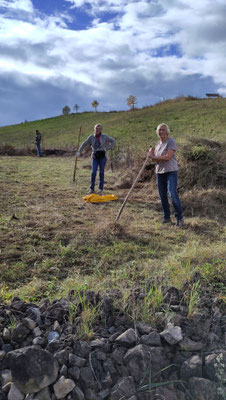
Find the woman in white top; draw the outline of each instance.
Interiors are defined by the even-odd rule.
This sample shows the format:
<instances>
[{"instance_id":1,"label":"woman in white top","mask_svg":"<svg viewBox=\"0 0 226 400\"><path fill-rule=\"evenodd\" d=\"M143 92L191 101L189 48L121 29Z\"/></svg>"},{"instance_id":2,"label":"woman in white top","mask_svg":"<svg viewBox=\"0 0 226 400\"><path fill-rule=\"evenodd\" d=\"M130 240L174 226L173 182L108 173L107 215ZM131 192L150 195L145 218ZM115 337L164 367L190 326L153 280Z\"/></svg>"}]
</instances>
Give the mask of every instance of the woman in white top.
<instances>
[{"instance_id":1,"label":"woman in white top","mask_svg":"<svg viewBox=\"0 0 226 400\"><path fill-rule=\"evenodd\" d=\"M156 166L157 184L162 206L163 212L163 223L171 222L170 207L168 199L168 193L170 197L174 208L175 217L177 221L176 226L183 226L183 219L182 208L180 200L177 191L177 180L178 166L176 156L177 145L174 139L169 137L170 131L168 127L164 122L157 127L156 132L159 138L159 142L157 144L155 148L150 147L149 154L151 159L156 162Z\"/></svg>"}]
</instances>

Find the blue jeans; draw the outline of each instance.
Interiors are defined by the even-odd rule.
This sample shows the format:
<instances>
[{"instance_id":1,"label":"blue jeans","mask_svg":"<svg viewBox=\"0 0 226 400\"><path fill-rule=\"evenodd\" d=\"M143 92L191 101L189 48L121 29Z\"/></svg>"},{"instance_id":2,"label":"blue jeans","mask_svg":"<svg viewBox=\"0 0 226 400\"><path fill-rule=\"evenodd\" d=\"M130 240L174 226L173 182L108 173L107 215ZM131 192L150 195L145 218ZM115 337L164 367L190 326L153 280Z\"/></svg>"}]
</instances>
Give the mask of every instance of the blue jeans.
<instances>
[{"instance_id":1,"label":"blue jeans","mask_svg":"<svg viewBox=\"0 0 226 400\"><path fill-rule=\"evenodd\" d=\"M99 165L99 190L103 190L104 184L104 171L106 163L106 155L104 158L98 159L92 158L91 168L92 166L91 180L90 189L94 191L96 176Z\"/></svg>"},{"instance_id":2,"label":"blue jeans","mask_svg":"<svg viewBox=\"0 0 226 400\"><path fill-rule=\"evenodd\" d=\"M170 219L170 206L168 200L168 195L170 196L174 209L174 213L175 217L177 220L181 220L183 218L182 213L182 208L180 200L177 193L177 171L171 171L173 172L169 172L161 174L157 174L157 184L160 197L163 210L163 215L164 219Z\"/></svg>"},{"instance_id":3,"label":"blue jeans","mask_svg":"<svg viewBox=\"0 0 226 400\"><path fill-rule=\"evenodd\" d=\"M38 143L36 144L37 150L37 154L38 156L42 156L40 145L40 143Z\"/></svg>"}]
</instances>

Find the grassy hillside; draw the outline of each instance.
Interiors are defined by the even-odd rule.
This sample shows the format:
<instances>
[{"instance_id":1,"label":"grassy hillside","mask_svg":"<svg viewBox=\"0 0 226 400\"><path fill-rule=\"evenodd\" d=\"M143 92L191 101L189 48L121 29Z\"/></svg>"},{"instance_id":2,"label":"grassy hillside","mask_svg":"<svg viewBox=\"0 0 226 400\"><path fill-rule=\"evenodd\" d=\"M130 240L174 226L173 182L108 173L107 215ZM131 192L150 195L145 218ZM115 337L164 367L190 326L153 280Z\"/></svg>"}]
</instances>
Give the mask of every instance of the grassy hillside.
<instances>
[{"instance_id":1,"label":"grassy hillside","mask_svg":"<svg viewBox=\"0 0 226 400\"><path fill-rule=\"evenodd\" d=\"M168 124L172 131L172 135L180 142L184 142L187 136L206 137L217 140L222 140L226 134L226 99L222 98L218 99L214 99L190 100L182 97L178 99L166 101L155 106L133 111L102 113L81 113L62 116L0 128L0 145L5 144L9 144L21 148L32 145L36 128L42 132L44 140L44 147L49 148L53 147L62 148L76 146L79 127L82 126L82 141L86 138L88 134L93 133L93 126L97 123L102 123L104 128L104 132L116 138L119 145L124 146L128 145L137 151L142 151L150 146L150 144L156 141L155 130L159 123L164 122Z\"/></svg>"},{"instance_id":2,"label":"grassy hillside","mask_svg":"<svg viewBox=\"0 0 226 400\"><path fill-rule=\"evenodd\" d=\"M30 144L36 128L43 132L45 147L62 147L76 145L79 126L83 126L83 139L91 132L95 123L103 122L104 131L118 139L118 146L124 147L128 142L137 158L131 163L130 156L121 168L112 168L110 156L107 165L105 192L118 194L118 200L107 203L85 204L83 197L89 187L90 175L90 159L83 157L79 159L76 183L72 182L74 160L70 157L0 157L0 228L1 232L0 251L0 299L6 300L15 295L34 301L48 296L54 298L66 295L69 290L87 289L104 292L114 289L121 291L120 305L135 317L150 320L161 305L163 288L170 285L183 290L190 314L198 308L202 292L211 294L220 307L226 304L226 293L225 270L226 250L225 246L226 226L225 204L226 200L225 173L226 99L186 101L168 101L157 106L132 112L102 113L86 113L59 117L18 125L0 128L0 144L8 143L18 147ZM131 195L118 223L113 224L119 209L141 166L150 142L156 142L155 127L162 121L170 125L173 136L178 140L180 152L179 188L184 211L185 229L161 225L161 208L152 167L147 169ZM139 286L144 292L145 309L133 307L134 293ZM192 137L191 144L186 138Z\"/></svg>"}]
</instances>

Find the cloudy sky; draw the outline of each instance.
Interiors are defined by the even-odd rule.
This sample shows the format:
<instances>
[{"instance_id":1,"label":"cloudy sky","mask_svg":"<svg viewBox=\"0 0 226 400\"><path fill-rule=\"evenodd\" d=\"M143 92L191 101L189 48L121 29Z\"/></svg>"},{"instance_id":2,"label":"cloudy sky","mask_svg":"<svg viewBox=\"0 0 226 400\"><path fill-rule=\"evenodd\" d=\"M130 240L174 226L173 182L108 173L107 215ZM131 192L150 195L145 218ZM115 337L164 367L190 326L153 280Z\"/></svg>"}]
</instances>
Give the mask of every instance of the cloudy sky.
<instances>
[{"instance_id":1,"label":"cloudy sky","mask_svg":"<svg viewBox=\"0 0 226 400\"><path fill-rule=\"evenodd\" d=\"M0 126L7 125L56 116L62 113L62 108L67 104L73 112L73 105L78 104L80 112L93 110L91 104L94 99L99 102L98 111L124 110L128 108L126 100L130 94L137 96L137 108L153 104L164 99L184 95L204 97L207 92L219 93L226 97L226 0L64 0L0 0Z\"/></svg>"}]
</instances>

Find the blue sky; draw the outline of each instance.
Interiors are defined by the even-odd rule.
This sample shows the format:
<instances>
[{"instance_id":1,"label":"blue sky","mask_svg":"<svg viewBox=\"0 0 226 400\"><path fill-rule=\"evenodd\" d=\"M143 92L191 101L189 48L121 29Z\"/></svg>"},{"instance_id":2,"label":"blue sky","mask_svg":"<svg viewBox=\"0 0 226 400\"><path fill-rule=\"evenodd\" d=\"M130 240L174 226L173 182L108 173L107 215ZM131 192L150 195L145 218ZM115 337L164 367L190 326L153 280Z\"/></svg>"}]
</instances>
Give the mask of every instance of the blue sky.
<instances>
[{"instance_id":1,"label":"blue sky","mask_svg":"<svg viewBox=\"0 0 226 400\"><path fill-rule=\"evenodd\" d=\"M185 95L204 97L207 92L218 93L226 97L226 0L220 0L131 0L0 0L0 126L8 125L61 115L63 106L68 105L72 111L75 104L79 104L79 112L93 111L91 103L96 99L99 103L98 111L128 110L126 99L131 94L137 96L137 106L141 107L154 104L164 99Z\"/></svg>"}]
</instances>

